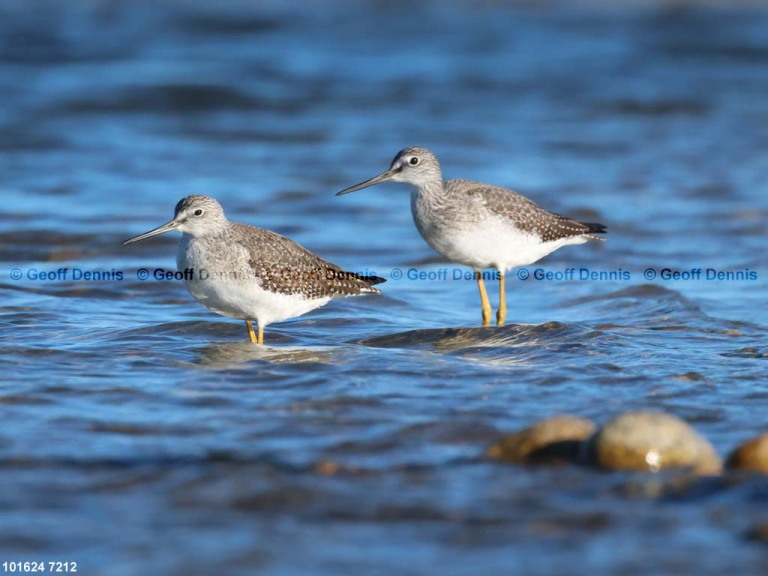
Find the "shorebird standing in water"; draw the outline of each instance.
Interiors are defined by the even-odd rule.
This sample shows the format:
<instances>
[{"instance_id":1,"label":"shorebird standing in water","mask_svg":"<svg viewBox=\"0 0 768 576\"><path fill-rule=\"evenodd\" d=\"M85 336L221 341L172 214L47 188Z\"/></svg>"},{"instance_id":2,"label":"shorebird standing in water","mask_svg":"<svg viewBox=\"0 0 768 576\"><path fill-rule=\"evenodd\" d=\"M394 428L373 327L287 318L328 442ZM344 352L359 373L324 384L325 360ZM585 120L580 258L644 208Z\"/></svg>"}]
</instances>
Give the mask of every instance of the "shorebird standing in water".
<instances>
[{"instance_id":1,"label":"shorebird standing in water","mask_svg":"<svg viewBox=\"0 0 768 576\"><path fill-rule=\"evenodd\" d=\"M302 315L327 303L333 298L380 293L373 285L383 282L382 278L348 272L322 259L290 239L268 230L228 221L221 206L215 199L200 194L184 197L177 203L173 220L157 228L128 240L124 245L174 230L183 232L176 258L178 271L188 271L184 278L185 286L197 301L218 314L244 320L252 343L263 344L263 329L269 324ZM253 331L252 320L256 320L258 335Z\"/></svg>"},{"instance_id":2,"label":"shorebird standing in water","mask_svg":"<svg viewBox=\"0 0 768 576\"><path fill-rule=\"evenodd\" d=\"M490 325L491 309L482 275L482 269L493 268L499 271L499 305L496 318L498 326L502 326L506 320L505 272L511 268L529 265L563 246L603 239L594 235L605 233L607 227L598 223L583 223L545 210L524 196L505 188L467 180L455 180L443 181L440 166L435 156L427 149L416 147L402 149L396 156L387 171L371 179L340 191L337 195L347 194L385 181L404 182L412 185L411 208L415 223L421 235L432 248L448 259L472 267L475 273L481 297L483 326Z\"/></svg>"}]
</instances>

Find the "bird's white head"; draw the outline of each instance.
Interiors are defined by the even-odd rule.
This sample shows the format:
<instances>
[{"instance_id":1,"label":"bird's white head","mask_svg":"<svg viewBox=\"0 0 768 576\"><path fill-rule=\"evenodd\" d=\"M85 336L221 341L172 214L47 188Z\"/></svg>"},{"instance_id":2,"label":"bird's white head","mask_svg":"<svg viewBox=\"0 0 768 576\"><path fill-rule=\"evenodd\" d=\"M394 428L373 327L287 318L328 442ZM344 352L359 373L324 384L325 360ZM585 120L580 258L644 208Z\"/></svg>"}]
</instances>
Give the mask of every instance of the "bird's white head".
<instances>
[{"instance_id":1,"label":"bird's white head","mask_svg":"<svg viewBox=\"0 0 768 576\"><path fill-rule=\"evenodd\" d=\"M436 157L428 149L417 147L409 147L398 152L387 171L371 179L338 192L337 196L356 191L385 181L404 182L417 187L442 186L442 178L440 166Z\"/></svg>"},{"instance_id":2,"label":"bird's white head","mask_svg":"<svg viewBox=\"0 0 768 576\"><path fill-rule=\"evenodd\" d=\"M216 233L226 226L227 220L220 204L213 198L201 195L191 195L182 199L177 203L173 220L157 228L128 240L124 244L132 243L167 232L177 230L185 233L193 237L200 237Z\"/></svg>"}]
</instances>

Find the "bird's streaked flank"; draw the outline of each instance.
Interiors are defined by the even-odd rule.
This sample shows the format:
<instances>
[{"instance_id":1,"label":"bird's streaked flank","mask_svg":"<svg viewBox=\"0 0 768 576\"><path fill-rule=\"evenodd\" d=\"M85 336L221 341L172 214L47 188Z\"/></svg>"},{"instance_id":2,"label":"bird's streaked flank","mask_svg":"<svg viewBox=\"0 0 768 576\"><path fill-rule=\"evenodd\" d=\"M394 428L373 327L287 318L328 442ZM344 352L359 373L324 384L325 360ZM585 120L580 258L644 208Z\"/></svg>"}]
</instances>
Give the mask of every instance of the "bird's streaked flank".
<instances>
[{"instance_id":1,"label":"bird's streaked flank","mask_svg":"<svg viewBox=\"0 0 768 576\"><path fill-rule=\"evenodd\" d=\"M374 276L363 276L346 271L322 259L293 241L269 230L228 221L220 204L214 198L194 194L184 198L177 203L173 220L157 228L128 240L124 245L177 229L183 233L177 252L177 266L180 271L191 270L191 274L185 276L184 284L197 301L218 314L244 320L252 343L262 344L264 328L269 324L302 315L329 302L332 298L380 293L373 285L385 280ZM252 321L256 321L258 334L253 331Z\"/></svg>"},{"instance_id":2,"label":"bird's streaked flank","mask_svg":"<svg viewBox=\"0 0 768 576\"><path fill-rule=\"evenodd\" d=\"M415 223L421 235L432 248L450 260L472 267L475 272L481 297L483 326L490 325L491 309L481 272L485 268L497 269L500 275L497 325L502 326L506 320L505 272L511 268L529 265L565 245L580 244L590 240L603 240L594 234L606 233L606 227L598 223L583 223L545 210L527 198L506 188L465 180L443 181L440 166L435 156L427 149L416 147L402 149L396 156L387 171L366 181L340 191L336 195L342 195L387 181L404 182L412 185L411 208Z\"/></svg>"}]
</instances>

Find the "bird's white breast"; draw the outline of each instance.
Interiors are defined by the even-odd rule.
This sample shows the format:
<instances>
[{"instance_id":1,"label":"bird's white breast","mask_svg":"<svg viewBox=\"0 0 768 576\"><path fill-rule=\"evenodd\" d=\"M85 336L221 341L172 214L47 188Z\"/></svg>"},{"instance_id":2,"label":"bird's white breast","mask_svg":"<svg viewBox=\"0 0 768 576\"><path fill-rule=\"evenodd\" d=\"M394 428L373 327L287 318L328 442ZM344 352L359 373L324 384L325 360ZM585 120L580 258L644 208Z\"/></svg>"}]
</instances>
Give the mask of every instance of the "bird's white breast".
<instances>
[{"instance_id":1,"label":"bird's white breast","mask_svg":"<svg viewBox=\"0 0 768 576\"><path fill-rule=\"evenodd\" d=\"M464 212L449 202L441 203L438 198L415 191L412 195L412 212L415 223L421 235L433 249L448 259L477 269L492 268L503 270L532 264L562 246L587 242L585 237L571 237L549 242L542 242L538 234L523 231L516 227L512 221L479 207L467 205Z\"/></svg>"},{"instance_id":2,"label":"bird's white breast","mask_svg":"<svg viewBox=\"0 0 768 576\"><path fill-rule=\"evenodd\" d=\"M233 318L255 320L261 326L302 315L327 303L331 299L326 297L322 298L308 299L299 294L283 294L262 289L259 279L254 276L246 253L237 254L235 246L228 246L227 258L214 256L198 241L185 235L180 243L177 255L177 266L179 270L192 269L191 279L185 281L185 286L197 301L216 313Z\"/></svg>"}]
</instances>

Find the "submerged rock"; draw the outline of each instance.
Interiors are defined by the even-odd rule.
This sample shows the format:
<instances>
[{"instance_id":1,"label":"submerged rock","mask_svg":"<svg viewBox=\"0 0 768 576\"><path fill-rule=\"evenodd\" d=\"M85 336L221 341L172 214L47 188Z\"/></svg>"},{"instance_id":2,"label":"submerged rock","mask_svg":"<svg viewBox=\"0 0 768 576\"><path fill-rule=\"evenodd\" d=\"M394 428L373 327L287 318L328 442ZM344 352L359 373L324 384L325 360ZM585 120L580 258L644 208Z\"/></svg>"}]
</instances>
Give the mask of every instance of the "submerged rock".
<instances>
[{"instance_id":1,"label":"submerged rock","mask_svg":"<svg viewBox=\"0 0 768 576\"><path fill-rule=\"evenodd\" d=\"M727 467L731 469L758 472L768 474L768 432L742 444L732 452L727 461Z\"/></svg>"},{"instance_id":2,"label":"submerged rock","mask_svg":"<svg viewBox=\"0 0 768 576\"><path fill-rule=\"evenodd\" d=\"M548 418L502 439L490 447L487 453L489 457L512 462L525 463L532 463L573 462L577 461L582 450L582 443L592 435L596 427L592 421L574 416L565 415Z\"/></svg>"},{"instance_id":3,"label":"submerged rock","mask_svg":"<svg viewBox=\"0 0 768 576\"><path fill-rule=\"evenodd\" d=\"M655 472L676 468L687 468L700 475L718 475L722 469L721 460L710 443L701 436L689 425L679 418L668 414L649 412L628 412L614 418L601 427L588 443L587 448L589 459L600 467L611 470L630 470Z\"/></svg>"},{"instance_id":4,"label":"submerged rock","mask_svg":"<svg viewBox=\"0 0 768 576\"><path fill-rule=\"evenodd\" d=\"M765 544L768 544L768 522L761 522L763 523L758 523L750 527L745 534L747 541L758 542Z\"/></svg>"}]
</instances>

